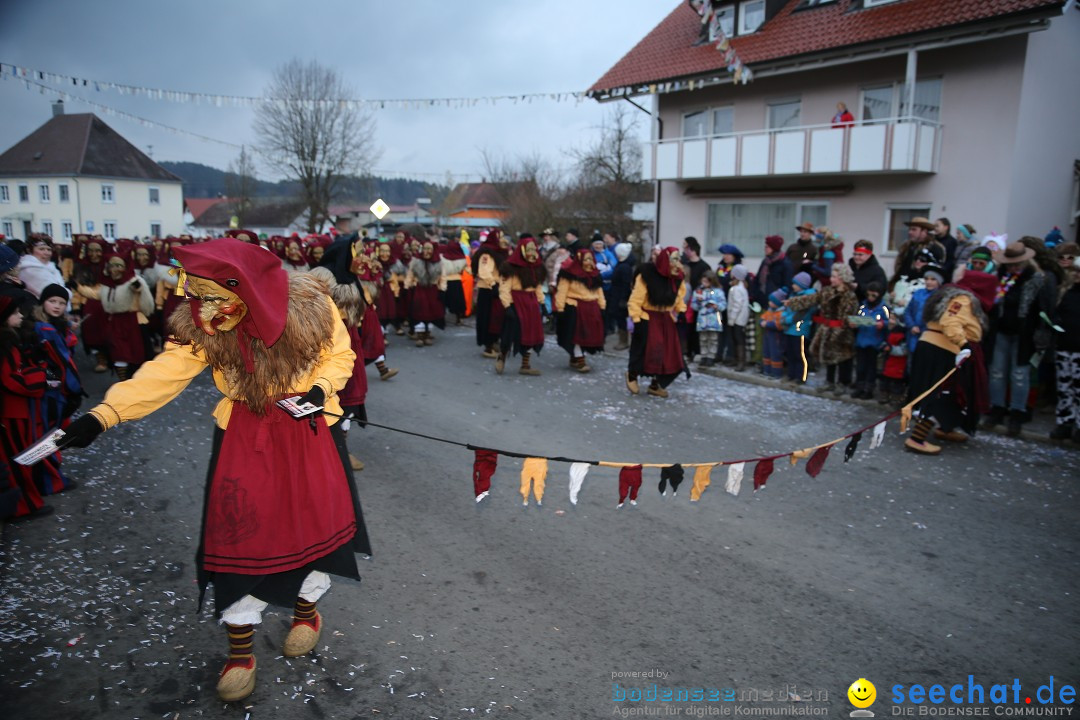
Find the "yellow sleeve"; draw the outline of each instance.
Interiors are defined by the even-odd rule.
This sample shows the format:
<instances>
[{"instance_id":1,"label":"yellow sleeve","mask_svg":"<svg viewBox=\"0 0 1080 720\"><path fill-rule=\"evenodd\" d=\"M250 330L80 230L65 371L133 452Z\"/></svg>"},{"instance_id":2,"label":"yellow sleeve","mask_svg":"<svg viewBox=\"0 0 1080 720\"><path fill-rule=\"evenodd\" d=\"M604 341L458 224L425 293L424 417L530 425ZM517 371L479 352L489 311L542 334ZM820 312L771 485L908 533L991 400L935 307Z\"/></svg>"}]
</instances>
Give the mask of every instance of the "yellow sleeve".
<instances>
[{"instance_id":1,"label":"yellow sleeve","mask_svg":"<svg viewBox=\"0 0 1080 720\"><path fill-rule=\"evenodd\" d=\"M98 285L90 286L79 284L76 289L77 292L85 298L88 299L100 300L101 294L100 287L102 286Z\"/></svg>"},{"instance_id":2,"label":"yellow sleeve","mask_svg":"<svg viewBox=\"0 0 1080 720\"><path fill-rule=\"evenodd\" d=\"M687 289L685 281L680 283L674 309L678 313L684 313L687 309L685 298L686 297Z\"/></svg>"},{"instance_id":3,"label":"yellow sleeve","mask_svg":"<svg viewBox=\"0 0 1080 720\"><path fill-rule=\"evenodd\" d=\"M635 278L633 288L627 306L629 316L633 322L640 322L646 315L643 307L647 299L647 294L644 282L640 276Z\"/></svg>"},{"instance_id":4,"label":"yellow sleeve","mask_svg":"<svg viewBox=\"0 0 1080 720\"><path fill-rule=\"evenodd\" d=\"M606 310L606 298L602 290L600 290L596 293L597 297L597 301L599 306L601 310Z\"/></svg>"},{"instance_id":5,"label":"yellow sleeve","mask_svg":"<svg viewBox=\"0 0 1080 720\"><path fill-rule=\"evenodd\" d=\"M480 259L478 263L478 279L487 283L493 283L498 281L495 275L494 261L489 254L485 254Z\"/></svg>"},{"instance_id":6,"label":"yellow sleeve","mask_svg":"<svg viewBox=\"0 0 1080 720\"><path fill-rule=\"evenodd\" d=\"M555 310L558 312L564 312L568 295L569 287L569 282L561 278L558 282L554 302Z\"/></svg>"},{"instance_id":7,"label":"yellow sleeve","mask_svg":"<svg viewBox=\"0 0 1080 720\"><path fill-rule=\"evenodd\" d=\"M312 372L313 384L318 386L324 391L326 398L343 389L352 375L355 358L347 329L333 301L327 298L334 318L334 332L332 345L328 348L324 348L320 354L319 360Z\"/></svg>"},{"instance_id":8,"label":"yellow sleeve","mask_svg":"<svg viewBox=\"0 0 1080 720\"><path fill-rule=\"evenodd\" d=\"M417 284L416 278L410 268L406 273L404 284L405 289L409 289L414 288Z\"/></svg>"},{"instance_id":9,"label":"yellow sleeve","mask_svg":"<svg viewBox=\"0 0 1080 720\"><path fill-rule=\"evenodd\" d=\"M202 353L192 353L192 347L171 342L166 342L164 351L143 365L131 379L113 385L106 394L103 402L89 411L106 430L120 423L139 419L162 407L180 394L187 386L207 365L205 358Z\"/></svg>"},{"instance_id":10,"label":"yellow sleeve","mask_svg":"<svg viewBox=\"0 0 1080 720\"><path fill-rule=\"evenodd\" d=\"M544 283L542 282L535 287L535 295L536 293L538 303L542 306L544 302Z\"/></svg>"},{"instance_id":11,"label":"yellow sleeve","mask_svg":"<svg viewBox=\"0 0 1080 720\"><path fill-rule=\"evenodd\" d=\"M499 281L499 298L504 308L509 308L512 304L511 286L513 282L512 278L508 279L503 279Z\"/></svg>"},{"instance_id":12,"label":"yellow sleeve","mask_svg":"<svg viewBox=\"0 0 1080 720\"><path fill-rule=\"evenodd\" d=\"M440 276L437 285L439 291L446 292L448 280L446 274L440 274Z\"/></svg>"}]
</instances>

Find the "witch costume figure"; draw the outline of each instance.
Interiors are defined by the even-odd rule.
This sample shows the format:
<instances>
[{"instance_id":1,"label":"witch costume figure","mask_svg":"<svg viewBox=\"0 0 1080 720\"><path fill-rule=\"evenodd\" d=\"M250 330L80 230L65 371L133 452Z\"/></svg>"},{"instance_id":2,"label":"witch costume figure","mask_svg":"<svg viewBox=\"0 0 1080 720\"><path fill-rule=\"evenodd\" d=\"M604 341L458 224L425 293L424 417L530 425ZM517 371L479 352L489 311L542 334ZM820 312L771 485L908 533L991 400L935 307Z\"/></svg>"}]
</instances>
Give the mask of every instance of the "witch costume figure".
<instances>
[{"instance_id":1,"label":"witch costume figure","mask_svg":"<svg viewBox=\"0 0 1080 720\"><path fill-rule=\"evenodd\" d=\"M560 269L554 306L557 316L556 325L558 344L570 354L570 367L580 373L590 372L591 368L586 363L585 353L594 354L603 350L605 336L603 314L606 306L600 274L591 249L579 249L573 257L564 262Z\"/></svg>"},{"instance_id":2,"label":"witch costume figure","mask_svg":"<svg viewBox=\"0 0 1080 720\"><path fill-rule=\"evenodd\" d=\"M509 352L522 355L519 374L530 376L539 376L541 371L530 366L530 355L532 351L539 353L544 346L544 329L540 305L543 301L543 288L547 275L534 238L530 235L525 235L520 240L505 263L499 268L498 301L505 313L502 325L500 353L496 361L496 372L502 375Z\"/></svg>"},{"instance_id":3,"label":"witch costume figure","mask_svg":"<svg viewBox=\"0 0 1080 720\"><path fill-rule=\"evenodd\" d=\"M634 325L629 354L628 370L625 377L627 390L636 395L640 392L639 376L650 376L652 380L647 390L648 395L665 398L669 395L666 389L685 367L682 357L681 344L674 318L686 310L686 288L679 251L672 246L660 249L653 263L643 265L634 282L628 305L628 314Z\"/></svg>"},{"instance_id":4,"label":"witch costume figure","mask_svg":"<svg viewBox=\"0 0 1080 720\"><path fill-rule=\"evenodd\" d=\"M171 317L165 350L128 380L112 386L102 402L70 425L61 446L87 447L104 429L143 417L171 401L208 365L223 396L213 414L216 421L206 487L201 540L197 554L200 603L208 585L213 583L216 614L228 631L230 652L216 688L221 699L230 703L248 697L255 687L254 629L268 603L293 608L293 622L282 651L286 657L302 656L317 646L323 623L315 604L330 587L330 574L360 580L354 553L371 553L342 430L335 416L342 414L337 395L352 375L354 359L349 336L336 308L316 280L305 274L288 275L273 252L229 238L173 250L182 270L179 287L186 293L187 303ZM275 406L275 400L298 395L327 411L299 421Z\"/></svg>"}]
</instances>

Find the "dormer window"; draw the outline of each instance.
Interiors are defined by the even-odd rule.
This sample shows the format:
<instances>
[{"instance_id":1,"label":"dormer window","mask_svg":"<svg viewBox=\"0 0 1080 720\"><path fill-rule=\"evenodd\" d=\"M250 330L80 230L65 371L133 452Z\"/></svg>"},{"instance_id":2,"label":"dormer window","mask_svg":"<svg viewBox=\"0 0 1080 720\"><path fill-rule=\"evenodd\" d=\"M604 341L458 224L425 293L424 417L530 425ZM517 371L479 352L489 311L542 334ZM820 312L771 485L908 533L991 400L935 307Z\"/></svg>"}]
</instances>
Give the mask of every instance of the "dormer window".
<instances>
[{"instance_id":1,"label":"dormer window","mask_svg":"<svg viewBox=\"0 0 1080 720\"><path fill-rule=\"evenodd\" d=\"M794 10L801 10L826 5L835 4L838 0L801 0L800 4Z\"/></svg>"},{"instance_id":2,"label":"dormer window","mask_svg":"<svg viewBox=\"0 0 1080 720\"><path fill-rule=\"evenodd\" d=\"M765 0L745 0L739 3L739 35L750 34L756 31L765 22Z\"/></svg>"},{"instance_id":3,"label":"dormer window","mask_svg":"<svg viewBox=\"0 0 1080 720\"><path fill-rule=\"evenodd\" d=\"M873 7L881 5L889 4L898 1L896 0L863 0L863 7L866 8Z\"/></svg>"},{"instance_id":4,"label":"dormer window","mask_svg":"<svg viewBox=\"0 0 1080 720\"><path fill-rule=\"evenodd\" d=\"M716 10L716 14L713 19L709 24L708 31L709 31L708 38L709 42L717 42L720 38L720 32L725 37L730 37L734 35L735 23L735 5L727 5L721 7Z\"/></svg>"}]
</instances>

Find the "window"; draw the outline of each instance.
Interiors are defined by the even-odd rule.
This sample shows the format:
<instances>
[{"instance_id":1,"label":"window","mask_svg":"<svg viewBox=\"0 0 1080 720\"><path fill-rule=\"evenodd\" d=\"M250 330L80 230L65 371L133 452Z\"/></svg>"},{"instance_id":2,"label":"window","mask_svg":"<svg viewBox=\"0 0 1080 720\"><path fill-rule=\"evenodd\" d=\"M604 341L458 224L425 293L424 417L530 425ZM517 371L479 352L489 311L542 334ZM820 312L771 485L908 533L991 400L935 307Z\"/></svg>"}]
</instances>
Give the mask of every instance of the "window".
<instances>
[{"instance_id":1,"label":"window","mask_svg":"<svg viewBox=\"0 0 1080 720\"><path fill-rule=\"evenodd\" d=\"M733 105L705 110L700 110L684 114L682 120L682 137L689 138L730 134L733 130L733 118L734 110Z\"/></svg>"},{"instance_id":2,"label":"window","mask_svg":"<svg viewBox=\"0 0 1080 720\"><path fill-rule=\"evenodd\" d=\"M42 220L42 232L48 236L52 237L53 233L53 223L50 221Z\"/></svg>"},{"instance_id":3,"label":"window","mask_svg":"<svg viewBox=\"0 0 1080 720\"><path fill-rule=\"evenodd\" d=\"M723 135L733 133L733 123L734 109L732 105L727 107L717 108L713 110L712 115L713 124L711 134L714 135Z\"/></svg>"},{"instance_id":4,"label":"window","mask_svg":"<svg viewBox=\"0 0 1080 720\"><path fill-rule=\"evenodd\" d=\"M794 10L801 10L833 3L838 0L803 0Z\"/></svg>"},{"instance_id":5,"label":"window","mask_svg":"<svg viewBox=\"0 0 1080 720\"><path fill-rule=\"evenodd\" d=\"M709 117L706 111L702 110L683 115L682 136L687 138L692 137L698 137L706 135L708 131L707 125Z\"/></svg>"},{"instance_id":6,"label":"window","mask_svg":"<svg viewBox=\"0 0 1080 720\"><path fill-rule=\"evenodd\" d=\"M869 124L911 115L926 120L936 122L940 121L942 88L943 84L942 78L928 78L916 81L914 113L908 113L906 83L901 82L888 85L868 87L862 90L862 124Z\"/></svg>"},{"instance_id":7,"label":"window","mask_svg":"<svg viewBox=\"0 0 1080 720\"><path fill-rule=\"evenodd\" d=\"M115 203L114 194L114 184L102 184L101 186L101 198L103 203Z\"/></svg>"},{"instance_id":8,"label":"window","mask_svg":"<svg viewBox=\"0 0 1080 720\"><path fill-rule=\"evenodd\" d=\"M773 130L779 130L798 126L800 119L801 100L785 100L768 104L768 129Z\"/></svg>"},{"instance_id":9,"label":"window","mask_svg":"<svg viewBox=\"0 0 1080 720\"><path fill-rule=\"evenodd\" d=\"M160 205L160 193L158 187L149 187L149 204L154 205Z\"/></svg>"},{"instance_id":10,"label":"window","mask_svg":"<svg viewBox=\"0 0 1080 720\"><path fill-rule=\"evenodd\" d=\"M764 22L765 18L765 0L746 0L739 5L739 35L754 33Z\"/></svg>"},{"instance_id":11,"label":"window","mask_svg":"<svg viewBox=\"0 0 1080 720\"><path fill-rule=\"evenodd\" d=\"M828 205L820 202L808 203L791 202L787 203L709 203L707 222L708 241L705 245L714 247L724 243L731 243L739 246L753 254L761 252L764 237L775 234L794 239L793 229L799 220L809 220L817 225L827 225Z\"/></svg>"},{"instance_id":12,"label":"window","mask_svg":"<svg viewBox=\"0 0 1080 720\"><path fill-rule=\"evenodd\" d=\"M48 184L41 183L43 184L39 184L39 199L41 203L45 204L50 202L50 189Z\"/></svg>"},{"instance_id":13,"label":"window","mask_svg":"<svg viewBox=\"0 0 1080 720\"><path fill-rule=\"evenodd\" d=\"M59 202L66 203L70 201L69 188L68 184L64 183L58 184L58 194Z\"/></svg>"},{"instance_id":14,"label":"window","mask_svg":"<svg viewBox=\"0 0 1080 720\"><path fill-rule=\"evenodd\" d=\"M725 37L730 37L734 35L734 31L735 9L734 4L718 8L709 27L709 42L716 42L720 39L721 33Z\"/></svg>"},{"instance_id":15,"label":"window","mask_svg":"<svg viewBox=\"0 0 1080 720\"><path fill-rule=\"evenodd\" d=\"M18 186L19 201L22 203L29 203L29 192L28 185L24 183L20 183Z\"/></svg>"},{"instance_id":16,"label":"window","mask_svg":"<svg viewBox=\"0 0 1080 720\"><path fill-rule=\"evenodd\" d=\"M62 235L65 240L71 240L73 236L73 223L70 221L62 221Z\"/></svg>"},{"instance_id":17,"label":"window","mask_svg":"<svg viewBox=\"0 0 1080 720\"><path fill-rule=\"evenodd\" d=\"M895 0L863 0L863 7L867 8L876 6L883 5L895 2Z\"/></svg>"},{"instance_id":18,"label":"window","mask_svg":"<svg viewBox=\"0 0 1080 720\"><path fill-rule=\"evenodd\" d=\"M103 234L106 239L113 240L116 238L116 221L103 221Z\"/></svg>"},{"instance_id":19,"label":"window","mask_svg":"<svg viewBox=\"0 0 1080 720\"><path fill-rule=\"evenodd\" d=\"M9 186L5 184L0 185L0 202L9 203L10 199Z\"/></svg>"},{"instance_id":20,"label":"window","mask_svg":"<svg viewBox=\"0 0 1080 720\"><path fill-rule=\"evenodd\" d=\"M150 237L154 238L158 238L162 237L161 226L161 222L152 222L150 225Z\"/></svg>"},{"instance_id":21,"label":"window","mask_svg":"<svg viewBox=\"0 0 1080 720\"><path fill-rule=\"evenodd\" d=\"M908 239L908 228L904 223L909 221L916 217L930 217L932 208L927 204L889 204L887 211L886 245L885 252L896 253L900 247Z\"/></svg>"},{"instance_id":22,"label":"window","mask_svg":"<svg viewBox=\"0 0 1080 720\"><path fill-rule=\"evenodd\" d=\"M13 226L12 222L6 221L3 224L3 232L6 238L11 239L14 234Z\"/></svg>"}]
</instances>

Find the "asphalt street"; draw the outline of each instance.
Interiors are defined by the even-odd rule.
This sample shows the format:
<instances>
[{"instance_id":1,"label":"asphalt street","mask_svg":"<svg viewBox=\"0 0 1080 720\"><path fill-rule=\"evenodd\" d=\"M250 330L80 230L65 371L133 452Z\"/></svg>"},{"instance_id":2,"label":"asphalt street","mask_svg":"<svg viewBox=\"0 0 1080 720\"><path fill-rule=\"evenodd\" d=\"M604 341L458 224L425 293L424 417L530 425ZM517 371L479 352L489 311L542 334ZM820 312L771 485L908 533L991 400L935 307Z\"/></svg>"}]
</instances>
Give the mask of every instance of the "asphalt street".
<instances>
[{"instance_id":1,"label":"asphalt street","mask_svg":"<svg viewBox=\"0 0 1080 720\"><path fill-rule=\"evenodd\" d=\"M754 493L750 465L738 497L725 493L723 467L698 503L689 502L691 472L676 497L658 494L659 470L646 468L639 505L617 509L617 469L591 467L576 507L568 501L568 464L551 462L543 505L523 507L518 488L522 460L501 456L490 498L474 503L470 450L372 427L351 431L348 445L368 466L357 477L375 555L362 563L363 582L338 581L320 604L326 627L316 652L290 661L280 655L290 611L270 612L256 634L257 688L247 702L230 705L218 701L213 688L228 645L208 608L199 613L193 564L216 393L206 372L172 404L144 420L112 429L86 450L67 453L63 467L82 487L53 499L55 515L3 527L0 634L0 716L12 720L111 718L606 718L629 710L692 717L726 714L848 716L847 686L862 677L877 685L877 717L887 716L894 685L1019 682L1031 697L1039 685L1080 681L1079 451L984 434L935 458L905 453L895 420L875 451L866 436L849 464L835 448L817 479L782 459L764 490ZM622 462L693 463L786 452L821 443L873 422L884 410L701 375L676 381L667 400L627 394L618 357L597 357L589 375L570 371L565 353L550 345L534 363L542 377L519 376L513 359L502 377L478 353L470 328L449 328L422 350L393 337L387 356L400 375L383 383L371 367L368 413L373 422L512 452ZM703 700L630 700L643 693L701 689ZM90 373L91 404L102 396L108 380Z\"/></svg>"}]
</instances>

